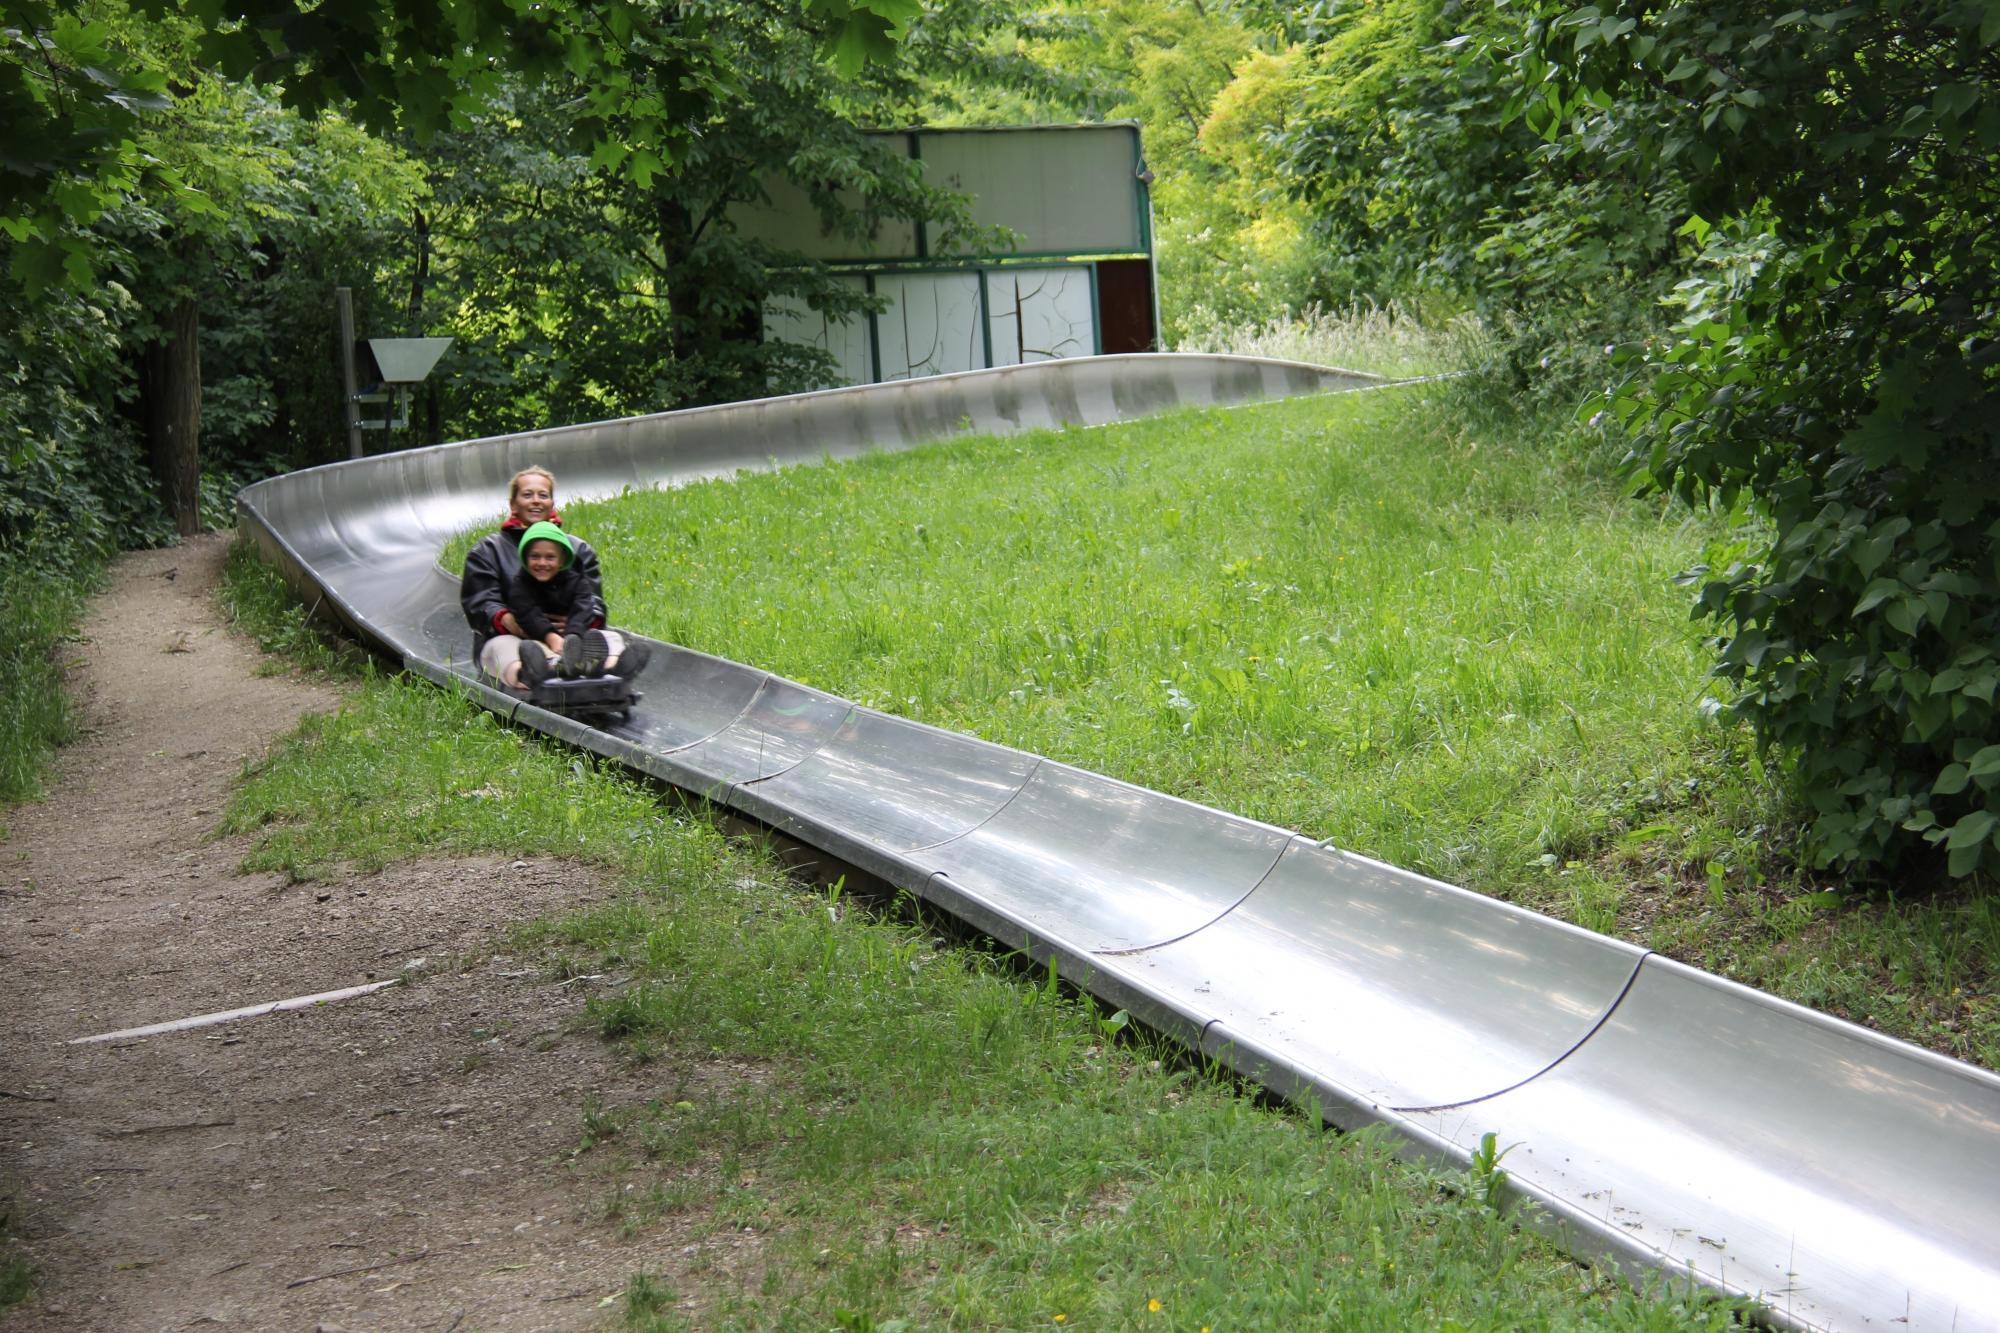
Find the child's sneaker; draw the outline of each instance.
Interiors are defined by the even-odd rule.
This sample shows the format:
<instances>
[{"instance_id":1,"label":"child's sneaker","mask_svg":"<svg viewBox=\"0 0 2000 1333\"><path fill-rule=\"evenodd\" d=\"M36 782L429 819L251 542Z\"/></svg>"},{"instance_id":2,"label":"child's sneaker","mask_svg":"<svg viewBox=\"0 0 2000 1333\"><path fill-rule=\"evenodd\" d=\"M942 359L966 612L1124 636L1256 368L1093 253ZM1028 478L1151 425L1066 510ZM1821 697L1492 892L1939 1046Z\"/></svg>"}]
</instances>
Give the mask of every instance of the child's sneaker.
<instances>
[{"instance_id":1,"label":"child's sneaker","mask_svg":"<svg viewBox=\"0 0 2000 1333\"><path fill-rule=\"evenodd\" d=\"M607 668L607 673L621 679L630 679L638 674L650 659L649 646L627 636L624 641L624 646L615 663Z\"/></svg>"},{"instance_id":2,"label":"child's sneaker","mask_svg":"<svg viewBox=\"0 0 2000 1333\"><path fill-rule=\"evenodd\" d=\"M554 672L554 662L546 649L541 643L524 640L519 649L520 676L524 686L531 690L536 689L549 679Z\"/></svg>"},{"instance_id":3,"label":"child's sneaker","mask_svg":"<svg viewBox=\"0 0 2000 1333\"><path fill-rule=\"evenodd\" d=\"M573 678L585 678L602 673L609 646L602 631L593 629L565 637L562 655L562 662L565 674Z\"/></svg>"}]
</instances>

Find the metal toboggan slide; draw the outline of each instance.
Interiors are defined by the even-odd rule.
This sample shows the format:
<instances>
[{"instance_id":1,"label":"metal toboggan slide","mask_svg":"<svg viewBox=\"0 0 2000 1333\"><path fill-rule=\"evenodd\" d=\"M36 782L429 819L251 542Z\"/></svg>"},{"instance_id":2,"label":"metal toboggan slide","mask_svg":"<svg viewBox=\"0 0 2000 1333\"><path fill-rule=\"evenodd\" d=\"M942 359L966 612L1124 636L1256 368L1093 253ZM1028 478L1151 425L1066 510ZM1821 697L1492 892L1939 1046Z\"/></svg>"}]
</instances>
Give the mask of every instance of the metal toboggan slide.
<instances>
[{"instance_id":1,"label":"metal toboggan slide","mask_svg":"<svg viewBox=\"0 0 2000 1333\"><path fill-rule=\"evenodd\" d=\"M421 674L539 730L714 800L919 896L1232 1068L1288 1096L1313 1099L1336 1126L1386 1125L1412 1155L1463 1165L1488 1131L1505 1147L1508 1177L1574 1252L1683 1276L1756 1299L1777 1326L1982 1333L2000 1329L2000 1077L1748 989L1626 944L1293 834L1032 755L866 709L755 668L668 645L655 650L632 721L601 731L524 704L473 679L455 580L437 562L449 537L495 518L516 469L545 463L570 499L913 445L954 434L1102 424L1172 409L1334 391L1389 391L1367 376L1292 363L1215 356L1149 355L1061 360L518 434L346 462L267 480L240 494L241 526L300 589Z\"/></svg>"}]
</instances>

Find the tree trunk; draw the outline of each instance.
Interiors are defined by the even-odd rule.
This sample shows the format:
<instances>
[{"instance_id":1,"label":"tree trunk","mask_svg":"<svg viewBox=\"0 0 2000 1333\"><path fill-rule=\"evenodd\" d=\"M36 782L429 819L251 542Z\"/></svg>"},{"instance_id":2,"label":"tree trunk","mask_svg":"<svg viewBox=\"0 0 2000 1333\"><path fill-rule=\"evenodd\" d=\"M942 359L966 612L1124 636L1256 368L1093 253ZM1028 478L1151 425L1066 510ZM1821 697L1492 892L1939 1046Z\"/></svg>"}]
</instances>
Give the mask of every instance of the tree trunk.
<instances>
[{"instance_id":1,"label":"tree trunk","mask_svg":"<svg viewBox=\"0 0 2000 1333\"><path fill-rule=\"evenodd\" d=\"M671 350L676 360L685 363L698 361L702 348L698 307L699 289L694 280L692 257L695 239L692 215L681 202L664 194L654 196L656 235L667 277Z\"/></svg>"},{"instance_id":2,"label":"tree trunk","mask_svg":"<svg viewBox=\"0 0 2000 1333\"><path fill-rule=\"evenodd\" d=\"M425 336L424 323L424 309L430 272L432 248L430 220L420 208L413 210L413 235L415 243L415 256L406 308L406 334L412 337Z\"/></svg>"},{"instance_id":3,"label":"tree trunk","mask_svg":"<svg viewBox=\"0 0 2000 1333\"><path fill-rule=\"evenodd\" d=\"M141 383L148 462L177 531L184 536L198 532L201 524L199 446L201 395L199 344L199 309L192 295L178 299L162 320L159 340L144 347L141 357Z\"/></svg>"},{"instance_id":4,"label":"tree trunk","mask_svg":"<svg viewBox=\"0 0 2000 1333\"><path fill-rule=\"evenodd\" d=\"M677 405L695 406L736 399L753 389L745 384L738 358L731 358L730 351L757 345L761 335L761 301L748 301L732 312L703 311L704 277L694 259L702 228L693 211L684 203L663 193L655 195L655 233L667 279L670 345L688 390L688 402Z\"/></svg>"}]
</instances>

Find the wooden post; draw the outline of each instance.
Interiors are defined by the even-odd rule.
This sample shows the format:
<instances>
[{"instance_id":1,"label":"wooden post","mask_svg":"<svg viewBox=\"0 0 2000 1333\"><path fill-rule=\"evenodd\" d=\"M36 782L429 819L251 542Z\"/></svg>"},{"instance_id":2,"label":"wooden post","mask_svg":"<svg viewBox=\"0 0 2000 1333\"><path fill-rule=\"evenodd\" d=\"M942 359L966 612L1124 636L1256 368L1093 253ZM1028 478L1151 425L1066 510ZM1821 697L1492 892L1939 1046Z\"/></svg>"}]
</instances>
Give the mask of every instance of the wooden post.
<instances>
[{"instance_id":1,"label":"wooden post","mask_svg":"<svg viewBox=\"0 0 2000 1333\"><path fill-rule=\"evenodd\" d=\"M336 297L344 393L343 405L348 434L349 458L361 458L364 452L359 414L354 348L355 342L351 289L343 286L336 288Z\"/></svg>"}]
</instances>

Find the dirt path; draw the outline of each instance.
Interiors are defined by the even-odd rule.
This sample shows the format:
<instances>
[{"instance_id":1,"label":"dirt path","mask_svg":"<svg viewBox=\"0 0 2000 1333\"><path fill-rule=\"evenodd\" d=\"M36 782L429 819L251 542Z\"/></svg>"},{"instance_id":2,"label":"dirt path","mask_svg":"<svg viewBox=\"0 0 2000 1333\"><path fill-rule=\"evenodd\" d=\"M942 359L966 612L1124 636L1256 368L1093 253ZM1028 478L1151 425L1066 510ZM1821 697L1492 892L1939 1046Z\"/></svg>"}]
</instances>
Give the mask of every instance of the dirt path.
<instances>
[{"instance_id":1,"label":"dirt path","mask_svg":"<svg viewBox=\"0 0 2000 1333\"><path fill-rule=\"evenodd\" d=\"M0 1329L572 1329L600 1325L629 1275L679 1248L671 1235L624 1242L600 1221L604 1185L572 1162L586 1092L615 1104L645 1096L593 1037L575 1032L587 985L557 985L505 951L504 926L609 892L576 868L488 859L423 862L317 887L236 873L245 843L211 837L236 773L304 714L339 702L329 687L258 673L258 651L227 631L212 601L226 538L123 557L87 622L82 682L89 736L57 757L48 801L12 812L0 863L0 1184L40 1277L38 1295L0 1315ZM69 1047L68 1039L407 974L417 979L361 999L148 1039Z\"/></svg>"}]
</instances>

